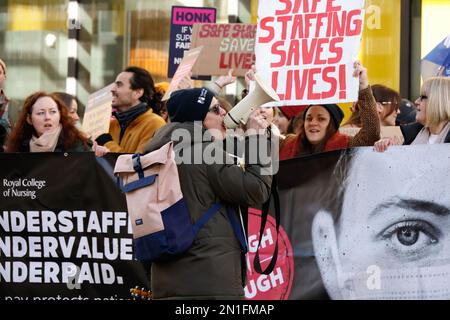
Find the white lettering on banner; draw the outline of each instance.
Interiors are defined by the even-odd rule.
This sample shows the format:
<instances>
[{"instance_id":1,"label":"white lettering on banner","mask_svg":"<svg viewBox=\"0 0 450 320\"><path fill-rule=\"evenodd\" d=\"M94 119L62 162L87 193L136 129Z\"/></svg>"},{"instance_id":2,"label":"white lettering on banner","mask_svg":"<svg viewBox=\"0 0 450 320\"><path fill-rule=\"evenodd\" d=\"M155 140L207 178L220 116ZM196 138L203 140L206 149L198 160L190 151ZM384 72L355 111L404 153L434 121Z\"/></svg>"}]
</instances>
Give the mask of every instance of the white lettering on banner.
<instances>
[{"instance_id":1,"label":"white lettering on banner","mask_svg":"<svg viewBox=\"0 0 450 320\"><path fill-rule=\"evenodd\" d=\"M82 284L123 284L123 277L116 274L113 266L107 263L91 263L85 260L91 259L112 261L123 260L133 260L133 241L131 237L120 237L124 234L132 234L127 212L99 211L74 211L62 210L58 212L32 210L23 212L15 210L9 211L0 211L0 275L0 282L21 283L66 283L69 289L80 289ZM67 261L29 261L49 258L64 259L81 259L81 266ZM118 237L111 237L114 233ZM22 261L13 261L18 258Z\"/></svg>"},{"instance_id":2,"label":"white lettering on banner","mask_svg":"<svg viewBox=\"0 0 450 320\"><path fill-rule=\"evenodd\" d=\"M42 262L29 262L28 264L20 261L12 262L8 261L0 264L0 282L17 283L22 283L26 282L35 283L70 283L72 271L76 266L70 262L57 263L48 261ZM85 283L94 284L112 284L116 283L120 284L124 283L122 277L116 275L114 269L110 264L104 263L94 263L82 262L79 275L76 281L81 284Z\"/></svg>"},{"instance_id":3,"label":"white lettering on banner","mask_svg":"<svg viewBox=\"0 0 450 320\"><path fill-rule=\"evenodd\" d=\"M283 274L281 268L277 267L273 272L268 275L263 275L259 276L256 280L252 279L248 282L246 287L244 288L245 296L248 300L256 296L258 292L266 292L271 289L276 287L284 283Z\"/></svg>"},{"instance_id":4,"label":"white lettering on banner","mask_svg":"<svg viewBox=\"0 0 450 320\"><path fill-rule=\"evenodd\" d=\"M128 238L103 238L100 240L95 237L88 237L84 236L80 237L77 245L75 247L75 237L72 236L67 239L61 236L57 237L48 236L38 237L4 236L0 238L0 256L8 258L21 258L27 256L34 258L69 258L74 255L77 258L104 259L112 261L119 259L122 260L133 260L133 246L132 239ZM61 249L59 253L57 249Z\"/></svg>"},{"instance_id":5,"label":"white lettering on banner","mask_svg":"<svg viewBox=\"0 0 450 320\"><path fill-rule=\"evenodd\" d=\"M270 229L266 229L262 236L261 241L261 248L265 248L267 246L273 245L274 243L273 237ZM256 252L258 247L258 236L256 235L251 235L253 236L249 236L249 252Z\"/></svg>"},{"instance_id":6,"label":"white lettering on banner","mask_svg":"<svg viewBox=\"0 0 450 320\"><path fill-rule=\"evenodd\" d=\"M102 212L90 211L89 213L85 211L69 211L63 210L56 213L52 211L26 211L25 213L18 211L2 211L0 215L0 226L3 232L28 232L32 233L39 232L61 232L66 233L73 232L92 232L108 234L114 233L127 232L131 235L131 229L127 221L128 217L126 212L116 212L106 211Z\"/></svg>"},{"instance_id":7,"label":"white lettering on banner","mask_svg":"<svg viewBox=\"0 0 450 320\"><path fill-rule=\"evenodd\" d=\"M29 179L24 179L20 178L15 180L3 179L2 182L3 186L5 189L1 195L6 198L10 197L27 198L33 199L33 200L37 198L36 190L32 190L35 189L40 190L46 186L46 180L39 180L35 178ZM17 189L20 188L25 188L27 189Z\"/></svg>"}]
</instances>

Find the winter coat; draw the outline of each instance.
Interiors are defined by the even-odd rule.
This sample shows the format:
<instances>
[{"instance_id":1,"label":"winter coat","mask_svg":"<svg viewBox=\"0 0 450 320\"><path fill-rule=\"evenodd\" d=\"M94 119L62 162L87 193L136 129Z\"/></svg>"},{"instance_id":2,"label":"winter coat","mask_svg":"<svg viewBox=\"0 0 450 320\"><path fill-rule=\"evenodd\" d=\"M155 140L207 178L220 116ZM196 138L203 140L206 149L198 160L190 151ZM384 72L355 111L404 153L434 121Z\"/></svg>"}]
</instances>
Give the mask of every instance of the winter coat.
<instances>
[{"instance_id":1,"label":"winter coat","mask_svg":"<svg viewBox=\"0 0 450 320\"><path fill-rule=\"evenodd\" d=\"M410 145L415 139L424 126L419 123L411 123L413 124L409 124L400 126L404 139L405 139L403 144L406 145ZM450 143L450 131L445 138L445 143Z\"/></svg>"},{"instance_id":2,"label":"winter coat","mask_svg":"<svg viewBox=\"0 0 450 320\"><path fill-rule=\"evenodd\" d=\"M71 148L67 149L64 148L64 143L62 137L60 136L59 138L56 146L54 152L85 152L92 151L90 145L89 147L90 142L86 145L80 140L77 141ZM22 141L19 152L30 152L30 139L29 139Z\"/></svg>"},{"instance_id":3,"label":"winter coat","mask_svg":"<svg viewBox=\"0 0 450 320\"><path fill-rule=\"evenodd\" d=\"M121 127L117 119L115 119L110 122L110 127L109 132L113 140L105 143L104 146L108 148L110 152L123 153L142 153L144 146L152 137L157 129L158 129L166 124L163 118L152 112L152 109L150 109L132 121L126 128L121 140L120 138Z\"/></svg>"},{"instance_id":4,"label":"winter coat","mask_svg":"<svg viewBox=\"0 0 450 320\"><path fill-rule=\"evenodd\" d=\"M180 163L178 167L181 188L189 210L193 223L215 203L220 203L224 205L202 228L190 249L173 260L164 262L153 262L151 269L151 286L154 299L243 299L243 288L246 273L245 260L238 241L234 233L226 213L225 205L231 207L239 222L238 206L259 206L267 200L270 194L271 176L259 175L260 165L247 165L244 170L240 165L230 164L207 164L202 160L199 164ZM183 158L192 160L214 143L210 139L202 139L202 126L192 123L171 123L160 129L145 147L145 153L150 152L159 148L171 140L172 133L177 130L177 134L183 129L193 137L191 141L186 142L183 134L182 143L175 142L175 154ZM217 148L220 159L228 158L228 162L221 163L235 163L223 150L223 145L221 141L214 144L221 146ZM268 139L264 136L254 136L247 139Z\"/></svg>"}]
</instances>

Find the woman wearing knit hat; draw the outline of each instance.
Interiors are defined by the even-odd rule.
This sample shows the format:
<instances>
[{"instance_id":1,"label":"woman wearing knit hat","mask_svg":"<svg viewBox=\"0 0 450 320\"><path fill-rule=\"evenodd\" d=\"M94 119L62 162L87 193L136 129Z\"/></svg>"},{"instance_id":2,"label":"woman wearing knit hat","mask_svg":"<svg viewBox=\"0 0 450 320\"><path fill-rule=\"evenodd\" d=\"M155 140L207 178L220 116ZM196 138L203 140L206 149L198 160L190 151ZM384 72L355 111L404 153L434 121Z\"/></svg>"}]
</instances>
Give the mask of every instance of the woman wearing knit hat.
<instances>
[{"instance_id":1,"label":"woman wearing knit hat","mask_svg":"<svg viewBox=\"0 0 450 320\"><path fill-rule=\"evenodd\" d=\"M213 92L206 88L197 88L174 91L167 103L167 108L171 122L158 130L144 148L146 153L159 149L168 142L173 141L181 188L192 220L194 223L215 204L219 203L221 207L214 215L200 230L192 246L184 253L172 260L153 262L151 268L151 281L152 295L154 299L243 299L246 277L245 256L227 214L227 208L231 210L230 214L236 218L236 222L240 220L239 206L254 206L263 204L269 198L272 175L262 175L267 164L260 164L261 157L246 154L245 162L236 166L234 157L224 151L222 139L225 135L224 117L227 113L218 103ZM250 150L249 145L266 141L268 146L271 142L265 133L269 124L260 111L256 110L250 115L247 125L247 129L253 129L254 134L247 132L245 150Z\"/></svg>"},{"instance_id":2,"label":"woman wearing knit hat","mask_svg":"<svg viewBox=\"0 0 450 320\"><path fill-rule=\"evenodd\" d=\"M356 136L352 137L339 133L338 129L344 116L343 112L336 104L320 105L312 105L306 108L303 114L303 123L299 134L288 136L280 149L280 160L283 160L299 156L321 152L361 146L371 146L379 139L380 133L380 125L376 108L376 103L369 85L366 68L365 70L358 60L354 65L355 69L354 73L354 77L359 77L359 97L358 102L361 109L362 128Z\"/></svg>"}]
</instances>

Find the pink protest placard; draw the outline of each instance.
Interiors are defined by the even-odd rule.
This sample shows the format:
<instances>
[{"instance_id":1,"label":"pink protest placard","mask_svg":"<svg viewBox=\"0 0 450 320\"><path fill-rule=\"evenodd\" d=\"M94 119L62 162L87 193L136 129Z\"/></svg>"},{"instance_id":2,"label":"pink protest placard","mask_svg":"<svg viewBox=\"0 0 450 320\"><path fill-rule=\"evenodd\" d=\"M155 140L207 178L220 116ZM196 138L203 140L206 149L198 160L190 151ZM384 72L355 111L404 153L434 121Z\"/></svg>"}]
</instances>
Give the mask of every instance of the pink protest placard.
<instances>
[{"instance_id":1,"label":"pink protest placard","mask_svg":"<svg viewBox=\"0 0 450 320\"><path fill-rule=\"evenodd\" d=\"M202 52L203 46L199 46L201 47L194 48L188 51L186 51L183 59L178 67L170 84L168 89L162 99L162 101L167 101L170 97L171 93L177 90L182 79L186 77L190 77L191 70Z\"/></svg>"},{"instance_id":2,"label":"pink protest placard","mask_svg":"<svg viewBox=\"0 0 450 320\"><path fill-rule=\"evenodd\" d=\"M260 0L258 11L259 18L255 50L256 56L256 69L266 82L270 83L282 100L278 103L271 103L271 106L319 104L356 101L358 94L358 79L353 77L353 63L356 59L359 51L364 19L364 0Z\"/></svg>"}]
</instances>

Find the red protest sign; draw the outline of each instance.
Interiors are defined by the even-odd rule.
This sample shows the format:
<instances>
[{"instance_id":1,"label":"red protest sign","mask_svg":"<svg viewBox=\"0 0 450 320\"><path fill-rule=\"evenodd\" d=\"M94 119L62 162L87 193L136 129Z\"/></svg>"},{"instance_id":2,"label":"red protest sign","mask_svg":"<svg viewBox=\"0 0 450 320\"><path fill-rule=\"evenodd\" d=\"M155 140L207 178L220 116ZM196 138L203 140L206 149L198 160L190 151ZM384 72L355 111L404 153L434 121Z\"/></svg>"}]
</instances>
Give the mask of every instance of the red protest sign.
<instances>
[{"instance_id":1,"label":"red protest sign","mask_svg":"<svg viewBox=\"0 0 450 320\"><path fill-rule=\"evenodd\" d=\"M260 18L258 26L255 51L256 55L256 67L259 74L276 90L282 101L271 105L299 105L323 103L348 102L357 100L358 80L352 77L353 69L353 63L357 56L359 50L364 18L364 0L347 1L340 0L260 0L258 14Z\"/></svg>"}]
</instances>

